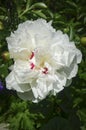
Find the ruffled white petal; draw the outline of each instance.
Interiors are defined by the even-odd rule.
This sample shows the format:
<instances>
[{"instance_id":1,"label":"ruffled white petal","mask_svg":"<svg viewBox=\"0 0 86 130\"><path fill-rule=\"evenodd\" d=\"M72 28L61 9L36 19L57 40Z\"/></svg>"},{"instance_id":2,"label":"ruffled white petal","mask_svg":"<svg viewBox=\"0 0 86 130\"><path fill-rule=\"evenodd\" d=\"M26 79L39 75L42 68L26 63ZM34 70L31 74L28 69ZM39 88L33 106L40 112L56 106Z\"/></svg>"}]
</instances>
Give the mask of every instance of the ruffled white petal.
<instances>
[{"instance_id":1,"label":"ruffled white petal","mask_svg":"<svg viewBox=\"0 0 86 130\"><path fill-rule=\"evenodd\" d=\"M30 84L26 83L25 84L23 83L18 83L15 77L15 73L12 71L6 78L6 86L10 91L12 89L17 91L18 92L25 92L30 90L31 88Z\"/></svg>"},{"instance_id":2,"label":"ruffled white petal","mask_svg":"<svg viewBox=\"0 0 86 130\"><path fill-rule=\"evenodd\" d=\"M29 65L28 61L23 61L19 60L15 62L14 66L14 70L13 70L15 74L15 79L16 79L18 83L29 83L33 81L33 76L35 78L36 77L37 79L38 72L36 71L32 71L30 68L30 63Z\"/></svg>"},{"instance_id":3,"label":"ruffled white petal","mask_svg":"<svg viewBox=\"0 0 86 130\"><path fill-rule=\"evenodd\" d=\"M35 99L34 95L33 94L32 90L26 92L20 93L22 92L17 92L17 95L22 99L26 101L27 100L29 100L34 101Z\"/></svg>"},{"instance_id":4,"label":"ruffled white petal","mask_svg":"<svg viewBox=\"0 0 86 130\"><path fill-rule=\"evenodd\" d=\"M14 73L12 71L6 78L6 86L10 91L12 89L17 91L18 92L23 92L23 91L20 87L16 80L15 81Z\"/></svg>"}]
</instances>

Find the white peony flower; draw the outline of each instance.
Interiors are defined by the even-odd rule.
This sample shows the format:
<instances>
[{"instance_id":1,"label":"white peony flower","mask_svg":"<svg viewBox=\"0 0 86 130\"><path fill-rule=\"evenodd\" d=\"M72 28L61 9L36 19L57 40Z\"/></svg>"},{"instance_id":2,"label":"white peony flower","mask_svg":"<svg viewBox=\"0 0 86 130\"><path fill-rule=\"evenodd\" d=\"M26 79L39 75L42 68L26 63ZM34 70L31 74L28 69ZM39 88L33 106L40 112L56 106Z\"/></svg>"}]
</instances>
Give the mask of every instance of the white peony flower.
<instances>
[{"instance_id":1,"label":"white peony flower","mask_svg":"<svg viewBox=\"0 0 86 130\"><path fill-rule=\"evenodd\" d=\"M75 42L70 42L68 37L67 34L63 34L62 31L57 31L51 26L51 22L47 23L46 21L42 19L37 19L39 20L31 21L27 21L19 25L17 30L13 33L11 33L11 36L7 38L8 47L10 54L11 58L15 59L14 60L14 64L11 68L12 70L10 74L6 77L6 87L9 89L13 89L17 91L19 97L25 100L32 100L33 102L37 102L40 100L44 99L49 93L54 95L64 89L64 86L68 85L73 77L75 77L77 73L78 68L77 64L81 62L82 56L81 52L77 49L74 43Z\"/></svg>"}]
</instances>

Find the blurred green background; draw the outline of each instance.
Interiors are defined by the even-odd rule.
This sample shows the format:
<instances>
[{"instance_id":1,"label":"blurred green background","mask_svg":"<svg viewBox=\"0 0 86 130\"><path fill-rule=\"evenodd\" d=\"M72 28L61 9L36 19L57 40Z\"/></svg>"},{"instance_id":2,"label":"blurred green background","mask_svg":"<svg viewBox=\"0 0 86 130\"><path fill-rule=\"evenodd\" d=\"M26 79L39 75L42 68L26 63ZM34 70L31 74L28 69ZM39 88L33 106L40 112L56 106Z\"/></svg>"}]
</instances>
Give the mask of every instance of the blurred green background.
<instances>
[{"instance_id":1,"label":"blurred green background","mask_svg":"<svg viewBox=\"0 0 86 130\"><path fill-rule=\"evenodd\" d=\"M4 122L9 124L9 129L14 130L86 130L86 0L4 0L6 1L0 0L0 88L1 86L0 93L0 123ZM67 88L66 88L55 97L53 96L49 96L44 100L37 104L35 104L31 102L26 102L18 98L15 92L14 91L10 91L6 89L5 81L5 77L7 76L9 72L8 68L13 62L9 57L8 49L7 48L6 37L10 35L10 33L16 29L17 29L18 24L23 22L27 20L34 20L38 18L42 18L47 20L48 21L52 20L52 24L55 29L57 30L59 29L68 34L70 39L71 40L75 41L76 46L80 49L83 55L83 58L81 63L79 66L79 70L77 75L73 80L72 84Z\"/></svg>"}]
</instances>

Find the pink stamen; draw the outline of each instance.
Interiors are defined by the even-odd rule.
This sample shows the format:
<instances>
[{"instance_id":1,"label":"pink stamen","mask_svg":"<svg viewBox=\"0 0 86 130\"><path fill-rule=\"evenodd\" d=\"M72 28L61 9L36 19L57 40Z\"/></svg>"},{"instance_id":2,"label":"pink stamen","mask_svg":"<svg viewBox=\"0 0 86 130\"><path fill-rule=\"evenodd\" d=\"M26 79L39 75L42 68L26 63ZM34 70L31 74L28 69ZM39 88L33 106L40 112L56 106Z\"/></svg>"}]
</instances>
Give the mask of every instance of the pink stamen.
<instances>
[{"instance_id":1,"label":"pink stamen","mask_svg":"<svg viewBox=\"0 0 86 130\"><path fill-rule=\"evenodd\" d=\"M44 67L44 71L41 71L45 74L48 74L48 68L46 67Z\"/></svg>"},{"instance_id":2,"label":"pink stamen","mask_svg":"<svg viewBox=\"0 0 86 130\"><path fill-rule=\"evenodd\" d=\"M34 56L34 53L33 51L30 57L31 60Z\"/></svg>"},{"instance_id":3,"label":"pink stamen","mask_svg":"<svg viewBox=\"0 0 86 130\"><path fill-rule=\"evenodd\" d=\"M33 69L35 66L36 65L32 63L30 64L31 68L29 69Z\"/></svg>"}]
</instances>

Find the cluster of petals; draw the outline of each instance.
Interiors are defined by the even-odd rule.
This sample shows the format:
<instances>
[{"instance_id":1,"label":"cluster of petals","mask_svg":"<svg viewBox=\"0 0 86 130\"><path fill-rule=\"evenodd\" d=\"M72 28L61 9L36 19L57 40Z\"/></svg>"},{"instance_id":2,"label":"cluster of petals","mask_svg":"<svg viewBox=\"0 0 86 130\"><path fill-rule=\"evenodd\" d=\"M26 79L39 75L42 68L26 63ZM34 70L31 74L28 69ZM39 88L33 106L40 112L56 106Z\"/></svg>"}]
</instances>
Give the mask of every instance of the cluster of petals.
<instances>
[{"instance_id":1,"label":"cluster of petals","mask_svg":"<svg viewBox=\"0 0 86 130\"><path fill-rule=\"evenodd\" d=\"M74 43L70 41L68 35L59 30L56 31L51 25L51 22L46 22L46 20L40 19L33 21L27 21L23 23L19 24L18 29L12 33L11 32L11 36L6 38L8 44L8 48L10 53L10 57L14 60L14 64L10 67L11 71L9 75L6 78L6 86L8 89L12 89L17 91L18 96L24 100L30 100L34 102L37 102L43 99L49 94L55 95L59 92L64 89L65 86L69 86L67 85L70 84L72 78L76 76L78 69L78 63L80 63L82 58L82 55L79 49L77 49Z\"/></svg>"}]
</instances>

